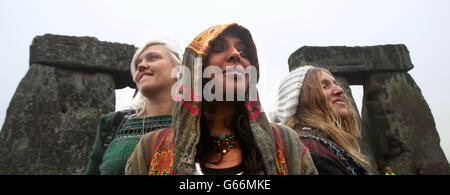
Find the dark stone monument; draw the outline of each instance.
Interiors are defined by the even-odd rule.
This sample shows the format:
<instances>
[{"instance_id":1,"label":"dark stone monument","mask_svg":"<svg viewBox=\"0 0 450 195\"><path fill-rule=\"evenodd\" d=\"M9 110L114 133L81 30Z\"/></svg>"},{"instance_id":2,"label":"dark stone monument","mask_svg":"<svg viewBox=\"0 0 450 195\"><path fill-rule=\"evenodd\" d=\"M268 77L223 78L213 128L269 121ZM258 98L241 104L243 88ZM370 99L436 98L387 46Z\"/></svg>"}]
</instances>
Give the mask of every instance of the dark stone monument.
<instances>
[{"instance_id":1,"label":"dark stone monument","mask_svg":"<svg viewBox=\"0 0 450 195\"><path fill-rule=\"evenodd\" d=\"M382 45L367 47L312 47L308 46L302 47L293 53L289 59L289 67L290 71L300 66L311 65L328 69L335 76L338 83L343 87L348 97L352 97L348 85L363 85L364 91L362 114L362 133L361 148L363 153L368 157L372 167L371 172L376 174L384 172L383 168L390 165L396 174L414 174L417 168L421 168L428 174L450 174L449 164L440 146L440 141L431 112L418 86L407 72L413 68L406 45Z\"/></svg>"},{"instance_id":2,"label":"dark stone monument","mask_svg":"<svg viewBox=\"0 0 450 195\"><path fill-rule=\"evenodd\" d=\"M99 116L115 110L115 90L128 86L135 88L128 68L136 48L131 45L99 41L92 37L73 37L46 34L35 38L30 48L30 68L18 87L8 108L5 122L0 133L0 174L82 174L86 167L96 134ZM417 85L407 72L413 68L406 45L382 45L370 47L302 47L289 57L289 69L292 70L299 66L312 65L326 68L332 72L348 97L352 97L349 85L364 85L364 93L362 115L362 137L360 141L362 150L373 166L371 170L375 174L385 166L391 166L397 174L413 174L416 168L422 168L427 174L450 174L449 165L439 144L439 138L431 112Z\"/></svg>"},{"instance_id":3,"label":"dark stone monument","mask_svg":"<svg viewBox=\"0 0 450 195\"><path fill-rule=\"evenodd\" d=\"M82 174L87 164L88 160L96 134L100 114L107 113L115 110L115 89L133 85L129 68L129 64L136 48L131 45L103 42L91 37L75 37L52 35L47 34L35 38L30 48L30 68L20 83L9 105L5 122L0 133L0 174Z\"/></svg>"}]
</instances>

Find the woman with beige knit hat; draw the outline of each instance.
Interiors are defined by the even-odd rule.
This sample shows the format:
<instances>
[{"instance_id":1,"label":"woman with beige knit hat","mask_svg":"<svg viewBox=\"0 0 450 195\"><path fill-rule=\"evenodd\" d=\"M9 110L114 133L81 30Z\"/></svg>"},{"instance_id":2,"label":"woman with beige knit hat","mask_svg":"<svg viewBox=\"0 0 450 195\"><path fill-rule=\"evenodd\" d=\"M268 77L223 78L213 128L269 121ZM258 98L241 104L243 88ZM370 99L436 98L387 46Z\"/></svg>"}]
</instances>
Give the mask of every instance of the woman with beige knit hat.
<instances>
[{"instance_id":1,"label":"woman with beige knit hat","mask_svg":"<svg viewBox=\"0 0 450 195\"><path fill-rule=\"evenodd\" d=\"M355 110L346 97L343 90L336 82L335 78L328 70L311 66L303 66L292 71L284 80L280 86L276 105L276 109L271 115L272 121L284 124L294 129L300 136L301 141L309 148L314 162L319 174L332 175L336 174L341 175L362 175L369 174L366 168L369 165L360 151L357 139L360 136L359 119Z\"/></svg>"}]
</instances>

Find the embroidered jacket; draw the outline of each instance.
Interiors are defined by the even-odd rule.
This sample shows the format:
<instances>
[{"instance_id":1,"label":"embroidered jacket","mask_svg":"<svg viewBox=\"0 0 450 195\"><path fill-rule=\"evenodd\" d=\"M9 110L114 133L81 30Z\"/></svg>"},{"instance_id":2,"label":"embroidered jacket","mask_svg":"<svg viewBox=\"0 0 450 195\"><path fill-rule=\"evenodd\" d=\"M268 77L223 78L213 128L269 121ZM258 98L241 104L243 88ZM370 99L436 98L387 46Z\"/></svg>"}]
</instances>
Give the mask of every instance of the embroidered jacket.
<instances>
[{"instance_id":1,"label":"embroidered jacket","mask_svg":"<svg viewBox=\"0 0 450 195\"><path fill-rule=\"evenodd\" d=\"M370 174L367 169L347 152L334 142L333 143L332 138L319 129L314 128L310 130L297 130L297 132L300 136L302 142L310 151L316 167L320 175L368 175Z\"/></svg>"},{"instance_id":2,"label":"embroidered jacket","mask_svg":"<svg viewBox=\"0 0 450 195\"><path fill-rule=\"evenodd\" d=\"M126 169L126 174L138 174L161 175L166 175L179 174L174 164L173 128L165 128L145 135L138 144L135 149L135 151L131 157ZM317 173L314 166L311 161L307 148L302 145L298 142L296 134L287 127L282 125L271 124L274 141L276 144L276 154L274 164L271 166L275 168L274 174L284 175L291 174L313 174ZM300 159L296 158L297 156L304 157ZM301 150L297 150L302 147L304 148Z\"/></svg>"}]
</instances>

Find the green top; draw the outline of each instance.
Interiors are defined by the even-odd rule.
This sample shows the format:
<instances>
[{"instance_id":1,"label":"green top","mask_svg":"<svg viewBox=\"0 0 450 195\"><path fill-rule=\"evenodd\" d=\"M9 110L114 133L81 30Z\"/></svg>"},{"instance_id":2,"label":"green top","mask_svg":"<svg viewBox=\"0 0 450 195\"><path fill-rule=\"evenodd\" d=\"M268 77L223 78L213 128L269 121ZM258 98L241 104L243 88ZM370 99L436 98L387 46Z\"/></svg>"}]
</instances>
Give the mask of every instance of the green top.
<instances>
[{"instance_id":1,"label":"green top","mask_svg":"<svg viewBox=\"0 0 450 195\"><path fill-rule=\"evenodd\" d=\"M111 142L104 154L101 154L101 150L103 143L101 139L101 132L105 131L111 121L114 112L101 116L99 128L97 135L85 174L92 175L124 175L125 166L129 157L133 152L142 135L151 131L163 128L170 127L172 119L172 115L162 115L143 118L131 118L126 120L121 127L118 133Z\"/></svg>"}]
</instances>

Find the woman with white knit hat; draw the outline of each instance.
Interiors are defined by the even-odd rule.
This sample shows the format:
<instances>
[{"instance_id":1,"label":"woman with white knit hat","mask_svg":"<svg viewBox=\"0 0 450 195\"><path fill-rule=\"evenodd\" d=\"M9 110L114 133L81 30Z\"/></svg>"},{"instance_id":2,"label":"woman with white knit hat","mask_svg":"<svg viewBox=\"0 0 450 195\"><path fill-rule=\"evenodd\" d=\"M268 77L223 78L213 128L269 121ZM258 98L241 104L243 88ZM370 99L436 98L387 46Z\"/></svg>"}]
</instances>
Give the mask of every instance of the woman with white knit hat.
<instances>
[{"instance_id":1,"label":"woman with white knit hat","mask_svg":"<svg viewBox=\"0 0 450 195\"><path fill-rule=\"evenodd\" d=\"M328 70L311 66L302 66L292 71L283 81L279 88L275 111L271 115L272 121L284 124L294 129L299 135L301 140L310 150L314 162L319 173L320 174L332 175L336 174L343 175L362 175L369 174L366 167L370 166L361 154L357 139L360 135L360 131L358 117L354 108L349 102L342 88L338 86L333 76Z\"/></svg>"}]
</instances>

